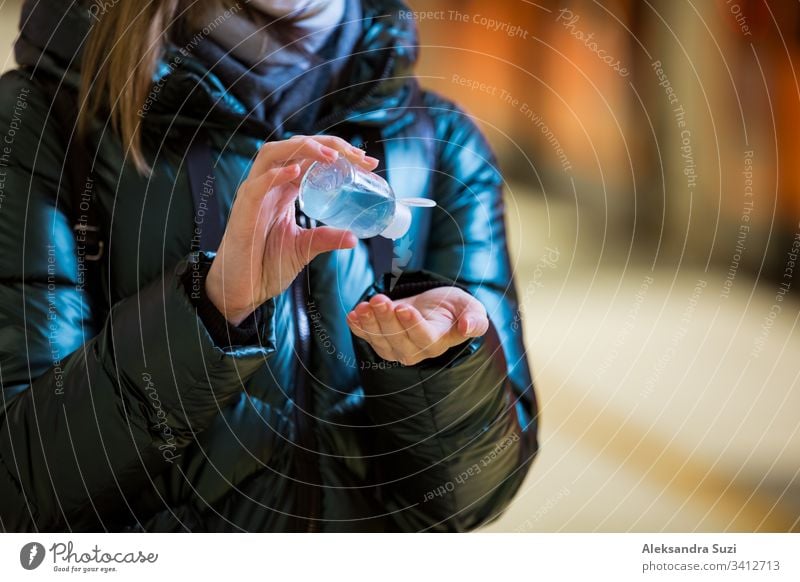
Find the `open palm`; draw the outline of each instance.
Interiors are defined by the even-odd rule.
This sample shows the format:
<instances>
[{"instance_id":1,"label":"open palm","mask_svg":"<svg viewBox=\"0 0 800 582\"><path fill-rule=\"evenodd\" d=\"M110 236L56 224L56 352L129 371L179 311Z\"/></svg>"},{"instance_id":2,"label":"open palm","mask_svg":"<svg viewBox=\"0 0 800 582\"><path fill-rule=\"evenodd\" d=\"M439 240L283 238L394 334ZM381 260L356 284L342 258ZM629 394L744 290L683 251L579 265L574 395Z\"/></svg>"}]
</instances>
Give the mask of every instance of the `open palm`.
<instances>
[{"instance_id":1,"label":"open palm","mask_svg":"<svg viewBox=\"0 0 800 582\"><path fill-rule=\"evenodd\" d=\"M362 302L347 315L348 325L354 334L368 341L378 355L386 360L399 362L404 365L413 365L426 359L440 355L450 348L460 344L471 338L485 334L489 324L485 309L479 301L462 289L451 286L443 286L410 297L393 301L385 295L379 293L367 302Z\"/></svg>"}]
</instances>

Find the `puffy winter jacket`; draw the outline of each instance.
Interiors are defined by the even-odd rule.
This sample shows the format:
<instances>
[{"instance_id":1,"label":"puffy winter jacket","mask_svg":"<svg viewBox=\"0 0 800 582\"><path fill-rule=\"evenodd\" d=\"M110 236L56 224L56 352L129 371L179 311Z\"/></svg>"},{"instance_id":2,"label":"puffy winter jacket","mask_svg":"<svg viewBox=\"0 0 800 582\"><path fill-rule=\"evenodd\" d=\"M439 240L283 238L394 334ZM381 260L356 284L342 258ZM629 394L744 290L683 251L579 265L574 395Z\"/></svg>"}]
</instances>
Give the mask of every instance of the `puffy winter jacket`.
<instances>
[{"instance_id":1,"label":"puffy winter jacket","mask_svg":"<svg viewBox=\"0 0 800 582\"><path fill-rule=\"evenodd\" d=\"M158 80L158 97L143 119L146 151L155 171L147 178L135 172L115 134L99 122L91 129L88 152L94 163L92 181L107 244L100 266L102 286L98 294L84 284L83 250L72 229L80 199L70 189L64 151L75 121L55 116L46 78L76 87L79 42L89 22L84 8L59 14L55 7L73 2L50 2L45 16L28 11L28 43L41 49L0 80L0 531L81 531L465 531L498 517L518 490L537 449L537 408L517 316L518 308L506 242L501 176L486 141L468 116L448 100L420 88L412 73L418 43L413 21L403 17L405 6L394 0L363 0L360 38L336 87L328 89L313 130L363 142L377 139L389 181L399 196L426 196L438 202L436 210L418 209L412 229L396 248L391 289L376 281L367 244L317 257L297 284L259 309L254 340L232 346L214 339L191 294L214 254L191 252L196 217L184 157L192 135L202 125L216 159L215 190L223 220L260 144L292 134L245 120L247 111L192 54L182 54L180 67L169 67ZM397 297L451 282L460 285L484 303L492 324L487 334L436 359L406 367L382 360L347 328L345 314L379 289Z\"/></svg>"}]
</instances>

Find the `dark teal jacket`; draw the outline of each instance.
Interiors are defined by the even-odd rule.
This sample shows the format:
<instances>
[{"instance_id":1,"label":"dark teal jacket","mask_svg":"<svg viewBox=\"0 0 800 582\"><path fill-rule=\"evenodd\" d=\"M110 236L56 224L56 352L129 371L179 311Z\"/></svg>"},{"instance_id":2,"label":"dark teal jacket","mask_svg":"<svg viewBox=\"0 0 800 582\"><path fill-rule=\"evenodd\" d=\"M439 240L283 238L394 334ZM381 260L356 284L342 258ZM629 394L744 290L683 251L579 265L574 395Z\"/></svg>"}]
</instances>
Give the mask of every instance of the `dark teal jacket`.
<instances>
[{"instance_id":1,"label":"dark teal jacket","mask_svg":"<svg viewBox=\"0 0 800 582\"><path fill-rule=\"evenodd\" d=\"M439 358L406 368L383 360L348 331L344 315L377 288L367 244L318 257L308 268L306 298L289 290L260 308L255 339L239 346L214 340L191 295L190 275L207 267L213 253L190 253L195 215L184 160L189 137L202 125L217 156L216 187L224 216L261 143L289 135L246 120L246 108L191 54L159 79L157 99L142 118L146 145L155 172L148 178L135 173L115 133L98 121L91 131L92 178L107 239L100 294L82 285L84 263L72 227L77 211L65 168L65 143L76 120L56 117L45 77L76 85L75 63L47 45L0 80L0 530L229 531L376 531L466 531L499 516L517 492L536 452L537 410L518 319L518 305L506 243L501 177L488 145L468 115L446 99L421 89L412 74L418 43L412 21L400 15L407 8L394 0L364 0L361 36L337 87L329 88L313 128L354 141L378 139L390 183L399 195L434 198L439 208L419 211L395 258L392 294L399 297L444 282L457 282L484 303L492 323L489 333ZM88 23L85 11L72 9L48 37L68 47ZM307 338L308 354L298 348Z\"/></svg>"}]
</instances>

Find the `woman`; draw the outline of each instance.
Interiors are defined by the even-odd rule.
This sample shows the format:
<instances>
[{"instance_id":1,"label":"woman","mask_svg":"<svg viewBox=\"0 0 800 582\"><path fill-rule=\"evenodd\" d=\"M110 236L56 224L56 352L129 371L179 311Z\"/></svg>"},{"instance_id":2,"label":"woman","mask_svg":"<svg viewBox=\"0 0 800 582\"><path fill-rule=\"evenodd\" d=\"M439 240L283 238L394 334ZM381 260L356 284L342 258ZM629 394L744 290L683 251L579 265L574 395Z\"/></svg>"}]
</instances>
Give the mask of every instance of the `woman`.
<instances>
[{"instance_id":1,"label":"woman","mask_svg":"<svg viewBox=\"0 0 800 582\"><path fill-rule=\"evenodd\" d=\"M421 89L411 72L416 58L416 33L405 6L394 0L252 1L238 4L182 0L80 4L31 0L25 4L15 54L20 67L0 78L0 130L5 138L0 216L0 380L3 390L0 436L0 527L5 530L292 531L469 530L498 516L518 489L537 447L535 400L520 333L514 321L517 308L505 239L500 179L487 144L468 117L447 100ZM358 241L348 232L314 224L295 207L299 178L310 163L339 157L385 173L399 196L427 196L439 203L434 211L422 209L393 257L382 240Z\"/></svg>"}]
</instances>

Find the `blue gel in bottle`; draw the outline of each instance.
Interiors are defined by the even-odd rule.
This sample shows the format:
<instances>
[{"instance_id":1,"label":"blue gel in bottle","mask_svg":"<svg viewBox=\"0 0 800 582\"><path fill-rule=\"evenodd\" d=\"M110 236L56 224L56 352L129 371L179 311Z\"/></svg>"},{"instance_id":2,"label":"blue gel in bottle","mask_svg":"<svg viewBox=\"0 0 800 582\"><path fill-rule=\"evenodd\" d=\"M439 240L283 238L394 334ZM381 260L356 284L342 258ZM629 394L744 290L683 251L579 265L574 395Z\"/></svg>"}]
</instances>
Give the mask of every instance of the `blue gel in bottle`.
<instances>
[{"instance_id":1,"label":"blue gel in bottle","mask_svg":"<svg viewBox=\"0 0 800 582\"><path fill-rule=\"evenodd\" d=\"M329 163L316 162L311 165L301 181L299 200L301 210L308 216L329 226L349 230L362 239L380 235L394 240L402 237L408 230L412 216L407 206L435 206L434 202L426 199L412 198L398 200L389 184L381 177L352 164L341 155L335 162Z\"/></svg>"}]
</instances>

